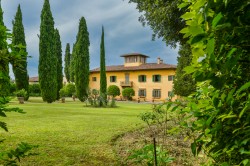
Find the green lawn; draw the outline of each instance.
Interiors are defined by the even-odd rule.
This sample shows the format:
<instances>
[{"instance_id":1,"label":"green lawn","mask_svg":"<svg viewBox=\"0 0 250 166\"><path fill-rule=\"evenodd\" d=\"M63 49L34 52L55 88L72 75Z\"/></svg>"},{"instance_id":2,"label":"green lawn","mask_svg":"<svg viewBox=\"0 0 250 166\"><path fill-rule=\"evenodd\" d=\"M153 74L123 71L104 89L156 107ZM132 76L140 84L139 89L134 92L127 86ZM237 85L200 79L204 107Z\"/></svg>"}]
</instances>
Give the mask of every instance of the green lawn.
<instances>
[{"instance_id":1,"label":"green lawn","mask_svg":"<svg viewBox=\"0 0 250 166\"><path fill-rule=\"evenodd\" d=\"M29 157L21 161L21 165L88 165L119 165L118 161L111 145L111 139L118 135L132 130L139 127L141 124L141 120L136 116L145 111L151 110L151 105L147 104L142 104L121 102L117 102L118 108L97 108L85 107L85 104L77 101L73 102L70 98L64 103L55 102L51 104L43 103L41 98L30 98L30 100L24 104L20 104L15 100L11 101L10 106L22 108L27 114L13 113L8 113L6 118L0 118L0 121L4 121L8 123L9 132L7 133L2 130L0 132L1 137L6 138L6 141L1 145L1 149L14 147L21 141L40 146L36 150L40 155Z\"/></svg>"}]
</instances>

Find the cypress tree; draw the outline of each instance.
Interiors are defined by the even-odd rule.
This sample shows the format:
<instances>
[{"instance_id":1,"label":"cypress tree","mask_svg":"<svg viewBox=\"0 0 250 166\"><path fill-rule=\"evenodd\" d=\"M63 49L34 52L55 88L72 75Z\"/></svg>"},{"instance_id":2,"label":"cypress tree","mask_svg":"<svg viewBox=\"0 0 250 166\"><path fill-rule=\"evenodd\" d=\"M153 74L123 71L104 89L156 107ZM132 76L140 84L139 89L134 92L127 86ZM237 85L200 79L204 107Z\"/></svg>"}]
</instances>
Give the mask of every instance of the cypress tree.
<instances>
[{"instance_id":1,"label":"cypress tree","mask_svg":"<svg viewBox=\"0 0 250 166\"><path fill-rule=\"evenodd\" d=\"M105 57L105 53L104 36L104 29L102 26L102 32L100 48L100 93L103 98L105 102L106 104L107 102L107 85L106 72ZM104 103L100 102L100 106L104 105L102 104Z\"/></svg>"},{"instance_id":2,"label":"cypress tree","mask_svg":"<svg viewBox=\"0 0 250 166\"><path fill-rule=\"evenodd\" d=\"M45 0L41 14L40 36L39 47L39 54L40 52L39 61L38 71L39 75L39 81L41 89L41 93L43 100L49 103L51 103L56 100L57 96L57 58L55 54L54 53L54 22L50 8L49 0Z\"/></svg>"},{"instance_id":3,"label":"cypress tree","mask_svg":"<svg viewBox=\"0 0 250 166\"><path fill-rule=\"evenodd\" d=\"M0 42L0 55L1 53L0 60L0 92L0 97L5 97L9 95L10 84L9 69L9 58L7 46L7 39L6 30L7 30L4 24L3 19L3 12L1 6L1 0L0 3Z\"/></svg>"},{"instance_id":4,"label":"cypress tree","mask_svg":"<svg viewBox=\"0 0 250 166\"><path fill-rule=\"evenodd\" d=\"M191 48L190 48L189 44L184 44L184 45L180 47L179 54L177 67L176 74L175 78L173 84L174 82L173 90L174 88L174 93L181 96L187 96L194 92L196 88L196 84L191 74L185 74L185 72L183 69L191 64L192 58Z\"/></svg>"},{"instance_id":5,"label":"cypress tree","mask_svg":"<svg viewBox=\"0 0 250 166\"><path fill-rule=\"evenodd\" d=\"M13 68L13 72L15 76L15 79L17 90L25 89L27 92L27 96L25 96L25 100L28 100L29 96L29 78L27 68L27 56L25 55L23 56L22 57L22 61L15 63L18 63L18 65L13 62L12 64ZM22 51L27 54L26 48L26 43L25 38L24 27L22 21L22 14L20 5L19 3L15 18L13 22L13 29L12 44L14 45L18 45L20 44L25 47L21 48L14 48L14 50L18 52L21 51Z\"/></svg>"},{"instance_id":6,"label":"cypress tree","mask_svg":"<svg viewBox=\"0 0 250 166\"><path fill-rule=\"evenodd\" d=\"M54 54L56 55L57 59L57 100L61 99L60 98L59 92L60 90L63 86L63 81L62 64L62 47L61 43L60 36L58 29L55 29L54 40Z\"/></svg>"},{"instance_id":7,"label":"cypress tree","mask_svg":"<svg viewBox=\"0 0 250 166\"><path fill-rule=\"evenodd\" d=\"M70 75L70 80L71 82L75 82L75 54L76 48L75 50L76 46L75 48L76 44L73 44L73 48L72 53L70 59L70 65L69 69Z\"/></svg>"},{"instance_id":8,"label":"cypress tree","mask_svg":"<svg viewBox=\"0 0 250 166\"><path fill-rule=\"evenodd\" d=\"M70 64L71 58L70 49L70 45L71 44L67 43L65 52L64 63L65 61L64 73L68 83L69 81L70 83Z\"/></svg>"},{"instance_id":9,"label":"cypress tree","mask_svg":"<svg viewBox=\"0 0 250 166\"><path fill-rule=\"evenodd\" d=\"M75 47L75 53L74 58L75 58L74 62L75 68L75 81L77 97L78 97L80 101L84 101L88 96L89 78L89 44L90 46L89 38L89 34L87 28L86 21L84 17L83 16L80 20L79 26L79 30L77 35L77 39Z\"/></svg>"}]
</instances>

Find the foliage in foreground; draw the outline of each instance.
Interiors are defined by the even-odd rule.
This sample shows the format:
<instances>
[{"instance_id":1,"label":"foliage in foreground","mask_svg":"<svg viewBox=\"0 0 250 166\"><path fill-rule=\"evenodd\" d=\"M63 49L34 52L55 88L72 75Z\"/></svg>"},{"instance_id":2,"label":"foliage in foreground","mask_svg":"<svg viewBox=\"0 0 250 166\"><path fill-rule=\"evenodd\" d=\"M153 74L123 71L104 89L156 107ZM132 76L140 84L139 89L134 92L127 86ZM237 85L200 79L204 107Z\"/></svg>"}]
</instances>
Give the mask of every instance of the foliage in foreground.
<instances>
[{"instance_id":1,"label":"foliage in foreground","mask_svg":"<svg viewBox=\"0 0 250 166\"><path fill-rule=\"evenodd\" d=\"M154 157L155 159L154 152L154 144L147 144L142 148L138 150L134 150L130 156L129 155L128 160L132 160L134 164L148 164L146 165L151 166L155 165L155 164ZM158 146L156 147L157 163L159 165L166 165L174 161L174 158L170 157L167 151L162 150L162 147Z\"/></svg>"},{"instance_id":2,"label":"foliage in foreground","mask_svg":"<svg viewBox=\"0 0 250 166\"><path fill-rule=\"evenodd\" d=\"M185 69L187 73L191 73L198 84L197 92L184 102L178 102L172 103L173 109L170 102L169 108L173 111L177 110L184 117L181 126L189 129L189 138L194 141L191 145L193 154L197 155L203 150L207 155L213 159L215 165L250 165L250 116L249 112L250 104L250 98L249 49L249 35L250 33L248 20L250 19L248 0L238 1L191 0L184 0L180 7L184 7L188 6L188 11L181 17L186 20L187 27L181 31L190 41L193 56L192 65Z\"/></svg>"}]
</instances>

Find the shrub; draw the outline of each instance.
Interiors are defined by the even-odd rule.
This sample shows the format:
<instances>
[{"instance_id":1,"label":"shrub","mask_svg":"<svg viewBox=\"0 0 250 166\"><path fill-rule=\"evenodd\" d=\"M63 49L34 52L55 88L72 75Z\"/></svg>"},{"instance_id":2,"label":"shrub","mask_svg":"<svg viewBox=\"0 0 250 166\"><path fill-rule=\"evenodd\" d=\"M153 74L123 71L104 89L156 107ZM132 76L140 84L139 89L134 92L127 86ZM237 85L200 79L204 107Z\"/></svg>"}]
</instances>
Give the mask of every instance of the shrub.
<instances>
[{"instance_id":1,"label":"shrub","mask_svg":"<svg viewBox=\"0 0 250 166\"><path fill-rule=\"evenodd\" d=\"M40 85L38 84L32 84L30 85L29 86L29 90L30 94L39 94L40 96L41 92Z\"/></svg>"},{"instance_id":2,"label":"shrub","mask_svg":"<svg viewBox=\"0 0 250 166\"><path fill-rule=\"evenodd\" d=\"M14 95L17 89L16 88L16 84L15 83L11 83L10 86L10 94L13 95Z\"/></svg>"},{"instance_id":3,"label":"shrub","mask_svg":"<svg viewBox=\"0 0 250 166\"><path fill-rule=\"evenodd\" d=\"M23 97L27 96L27 91L24 89L22 89L15 92L15 93L17 97Z\"/></svg>"},{"instance_id":4,"label":"shrub","mask_svg":"<svg viewBox=\"0 0 250 166\"><path fill-rule=\"evenodd\" d=\"M67 96L67 92L65 87L64 87L60 89L59 94L61 98L66 97Z\"/></svg>"},{"instance_id":5,"label":"shrub","mask_svg":"<svg viewBox=\"0 0 250 166\"><path fill-rule=\"evenodd\" d=\"M70 83L65 86L66 94L69 98L70 97L75 94L76 90L75 88L75 84L71 83Z\"/></svg>"},{"instance_id":6,"label":"shrub","mask_svg":"<svg viewBox=\"0 0 250 166\"><path fill-rule=\"evenodd\" d=\"M120 90L118 86L114 85L110 85L108 88L107 92L108 94L109 95L113 97L119 96L120 94Z\"/></svg>"},{"instance_id":7,"label":"shrub","mask_svg":"<svg viewBox=\"0 0 250 166\"><path fill-rule=\"evenodd\" d=\"M122 95L122 96L128 99L128 100L132 100L132 96L136 95L135 94L135 93L134 89L130 88L125 88L124 90L123 88Z\"/></svg>"}]
</instances>

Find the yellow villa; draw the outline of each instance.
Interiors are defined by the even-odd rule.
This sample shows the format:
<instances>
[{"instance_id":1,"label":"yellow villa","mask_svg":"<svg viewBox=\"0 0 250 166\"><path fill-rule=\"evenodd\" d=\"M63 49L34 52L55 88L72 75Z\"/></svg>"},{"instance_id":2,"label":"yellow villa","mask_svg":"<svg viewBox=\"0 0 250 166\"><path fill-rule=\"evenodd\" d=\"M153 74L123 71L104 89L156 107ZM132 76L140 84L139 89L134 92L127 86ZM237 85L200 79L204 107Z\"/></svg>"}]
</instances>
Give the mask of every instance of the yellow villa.
<instances>
[{"instance_id":1,"label":"yellow villa","mask_svg":"<svg viewBox=\"0 0 250 166\"><path fill-rule=\"evenodd\" d=\"M120 56L125 58L124 65L106 66L107 86L113 85L117 85L120 89L121 93L123 88L129 87L133 88L135 92L135 97L134 95L133 100L158 101L163 101L167 99L172 93L173 85L173 81L176 70L176 65L165 64L160 58L157 59L157 63L147 63L148 56L142 54L136 53L130 53L132 54L127 54ZM100 68L97 68L90 71L90 83L89 85L91 89L100 89ZM122 96L117 97L122 99Z\"/></svg>"}]
</instances>

